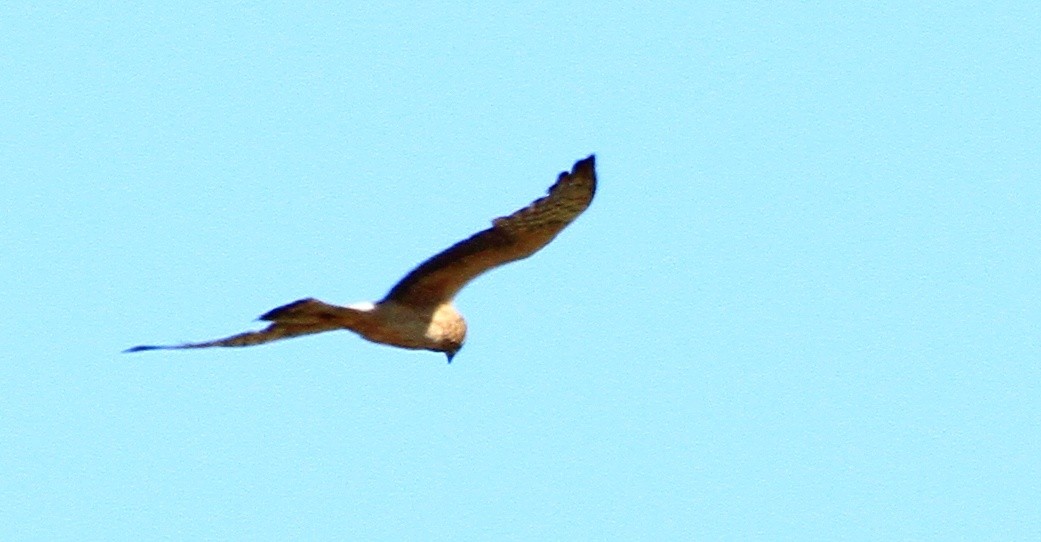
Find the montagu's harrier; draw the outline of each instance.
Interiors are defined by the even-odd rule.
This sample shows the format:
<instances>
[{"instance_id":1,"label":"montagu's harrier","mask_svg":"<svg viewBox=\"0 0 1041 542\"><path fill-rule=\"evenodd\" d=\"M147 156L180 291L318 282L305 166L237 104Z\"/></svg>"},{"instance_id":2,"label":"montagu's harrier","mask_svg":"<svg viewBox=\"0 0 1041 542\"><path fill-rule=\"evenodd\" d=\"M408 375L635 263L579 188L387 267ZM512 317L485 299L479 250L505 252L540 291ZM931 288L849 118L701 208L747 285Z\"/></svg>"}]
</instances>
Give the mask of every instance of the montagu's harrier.
<instances>
[{"instance_id":1,"label":"montagu's harrier","mask_svg":"<svg viewBox=\"0 0 1041 542\"><path fill-rule=\"evenodd\" d=\"M354 331L369 341L411 349L423 349L445 353L449 362L463 345L466 332L465 320L452 304L454 296L474 278L495 267L528 257L549 243L590 205L596 189L595 158L591 156L577 162L570 173L563 172L545 196L510 215L493 220L492 227L476 234L425 261L399 281L382 300L375 303L367 302L344 306L331 305L312 298L299 300L274 309L261 316L260 320L271 322L264 330L247 332L212 341L164 346L135 346L125 352L167 349L182 349L249 346L287 338L341 329Z\"/></svg>"}]
</instances>

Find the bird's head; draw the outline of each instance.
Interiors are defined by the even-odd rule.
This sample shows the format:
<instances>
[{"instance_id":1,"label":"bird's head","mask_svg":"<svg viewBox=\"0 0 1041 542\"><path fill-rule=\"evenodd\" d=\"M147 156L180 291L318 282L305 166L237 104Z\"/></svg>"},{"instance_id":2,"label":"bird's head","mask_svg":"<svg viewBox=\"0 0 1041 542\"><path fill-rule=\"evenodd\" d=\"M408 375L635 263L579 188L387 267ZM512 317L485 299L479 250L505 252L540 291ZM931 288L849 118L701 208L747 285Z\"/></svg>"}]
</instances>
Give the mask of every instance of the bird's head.
<instances>
[{"instance_id":1,"label":"bird's head","mask_svg":"<svg viewBox=\"0 0 1041 542\"><path fill-rule=\"evenodd\" d=\"M465 320L451 304L445 303L437 308L432 315L432 322L427 332L427 336L436 346L430 349L446 354L449 364L463 346L467 329Z\"/></svg>"}]
</instances>

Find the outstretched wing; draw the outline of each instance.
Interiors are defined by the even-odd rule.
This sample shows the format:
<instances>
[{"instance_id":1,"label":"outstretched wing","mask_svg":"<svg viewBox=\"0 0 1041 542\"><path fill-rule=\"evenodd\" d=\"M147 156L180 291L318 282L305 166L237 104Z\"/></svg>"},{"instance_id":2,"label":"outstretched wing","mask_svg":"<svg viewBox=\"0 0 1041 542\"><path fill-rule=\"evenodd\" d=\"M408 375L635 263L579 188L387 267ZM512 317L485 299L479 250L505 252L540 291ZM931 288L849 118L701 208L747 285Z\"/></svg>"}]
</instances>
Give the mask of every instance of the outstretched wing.
<instances>
[{"instance_id":1,"label":"outstretched wing","mask_svg":"<svg viewBox=\"0 0 1041 542\"><path fill-rule=\"evenodd\" d=\"M528 206L510 215L493 220L493 226L462 241L422 263L395 285L383 300L418 307L431 307L450 300L470 281L484 272L509 262L528 257L549 243L590 205L596 190L595 157L591 156L577 162L570 173L562 172L546 196L536 200Z\"/></svg>"},{"instance_id":2,"label":"outstretched wing","mask_svg":"<svg viewBox=\"0 0 1041 542\"><path fill-rule=\"evenodd\" d=\"M289 324L275 323L262 330L247 332L216 340L196 343L188 343L177 345L162 345L158 346L148 345L137 346L123 351L127 353L154 350L189 349L213 347L240 347L257 345L277 340L338 329L338 326L327 326L311 324Z\"/></svg>"},{"instance_id":3,"label":"outstretched wing","mask_svg":"<svg viewBox=\"0 0 1041 542\"><path fill-rule=\"evenodd\" d=\"M259 317L259 319L273 322L264 330L246 332L220 339L209 341L176 345L141 345L125 350L124 353L154 350L189 349L213 347L239 347L250 346L293 337L318 333L339 329L350 328L358 318L359 311L346 307L341 307L324 303L315 299L308 298L299 300L272 310Z\"/></svg>"}]
</instances>

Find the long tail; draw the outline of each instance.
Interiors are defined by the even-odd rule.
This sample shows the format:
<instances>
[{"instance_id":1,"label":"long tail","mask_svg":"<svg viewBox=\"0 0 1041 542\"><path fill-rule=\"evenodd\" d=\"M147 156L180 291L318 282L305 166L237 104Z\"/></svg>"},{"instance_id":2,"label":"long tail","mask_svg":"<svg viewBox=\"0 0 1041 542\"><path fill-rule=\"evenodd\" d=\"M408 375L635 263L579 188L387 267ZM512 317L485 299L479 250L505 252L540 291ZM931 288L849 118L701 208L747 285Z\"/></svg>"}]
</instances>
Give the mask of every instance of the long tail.
<instances>
[{"instance_id":1,"label":"long tail","mask_svg":"<svg viewBox=\"0 0 1041 542\"><path fill-rule=\"evenodd\" d=\"M328 304L308 297L274 309L262 315L259 319L272 322L267 328L257 331L251 331L216 340L176 345L143 345L130 348L123 352L127 353L154 350L187 349L215 347L239 347L256 345L282 339L340 329L354 329L359 319L364 317L365 312L349 308Z\"/></svg>"}]
</instances>

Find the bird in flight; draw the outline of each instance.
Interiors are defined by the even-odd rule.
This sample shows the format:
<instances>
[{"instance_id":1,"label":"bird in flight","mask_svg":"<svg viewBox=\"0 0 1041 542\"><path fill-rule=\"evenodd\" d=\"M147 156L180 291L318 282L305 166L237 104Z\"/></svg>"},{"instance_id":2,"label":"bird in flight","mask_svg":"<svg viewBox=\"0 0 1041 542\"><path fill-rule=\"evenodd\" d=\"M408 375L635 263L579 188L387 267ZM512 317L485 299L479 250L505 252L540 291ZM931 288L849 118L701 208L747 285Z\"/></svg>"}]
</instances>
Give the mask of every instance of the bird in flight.
<instances>
[{"instance_id":1,"label":"bird in flight","mask_svg":"<svg viewBox=\"0 0 1041 542\"><path fill-rule=\"evenodd\" d=\"M466 321L452 304L454 297L470 281L489 270L530 256L548 244L590 205L596 190L595 157L592 155L575 163L570 173L563 171L546 195L510 215L494 219L491 228L481 231L426 260L397 283L382 300L342 306L328 304L313 298L301 299L274 309L258 318L271 323L266 328L211 341L161 346L142 345L131 348L124 352L155 350L250 346L287 338L343 329L349 330L372 342L405 348L427 350L444 353L450 362L463 345L466 333Z\"/></svg>"}]
</instances>

